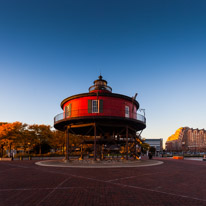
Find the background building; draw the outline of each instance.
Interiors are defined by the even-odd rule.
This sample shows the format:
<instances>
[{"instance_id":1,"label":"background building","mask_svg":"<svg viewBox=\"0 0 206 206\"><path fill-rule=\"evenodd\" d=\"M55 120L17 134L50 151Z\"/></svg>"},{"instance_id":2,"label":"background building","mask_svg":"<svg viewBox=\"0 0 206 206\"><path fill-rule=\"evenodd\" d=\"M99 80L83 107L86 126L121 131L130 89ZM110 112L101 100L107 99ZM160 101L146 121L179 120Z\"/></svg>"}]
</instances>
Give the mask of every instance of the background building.
<instances>
[{"instance_id":1,"label":"background building","mask_svg":"<svg viewBox=\"0 0 206 206\"><path fill-rule=\"evenodd\" d=\"M166 146L166 150L170 152L199 152L206 152L206 130L202 129L195 129L187 127L181 127L172 135L167 139Z\"/></svg>"},{"instance_id":2,"label":"background building","mask_svg":"<svg viewBox=\"0 0 206 206\"><path fill-rule=\"evenodd\" d=\"M9 124L6 122L0 122L0 126L4 124Z\"/></svg>"},{"instance_id":3,"label":"background building","mask_svg":"<svg viewBox=\"0 0 206 206\"><path fill-rule=\"evenodd\" d=\"M154 147L156 150L156 155L157 155L161 152L163 151L163 139L161 138L159 139L145 139L144 143L146 143L150 145L150 147Z\"/></svg>"}]
</instances>

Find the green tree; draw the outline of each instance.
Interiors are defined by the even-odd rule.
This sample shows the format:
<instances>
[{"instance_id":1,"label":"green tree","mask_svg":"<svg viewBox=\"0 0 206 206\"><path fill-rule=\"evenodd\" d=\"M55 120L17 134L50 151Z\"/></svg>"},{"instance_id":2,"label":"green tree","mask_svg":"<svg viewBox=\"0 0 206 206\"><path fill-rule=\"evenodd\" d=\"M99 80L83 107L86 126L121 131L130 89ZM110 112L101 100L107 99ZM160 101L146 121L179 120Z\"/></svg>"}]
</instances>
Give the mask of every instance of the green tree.
<instances>
[{"instance_id":1,"label":"green tree","mask_svg":"<svg viewBox=\"0 0 206 206\"><path fill-rule=\"evenodd\" d=\"M142 143L141 146L142 153L146 154L147 151L149 151L150 145L146 143Z\"/></svg>"},{"instance_id":2,"label":"green tree","mask_svg":"<svg viewBox=\"0 0 206 206\"><path fill-rule=\"evenodd\" d=\"M156 148L154 147L150 147L149 151L154 155L156 151Z\"/></svg>"}]
</instances>

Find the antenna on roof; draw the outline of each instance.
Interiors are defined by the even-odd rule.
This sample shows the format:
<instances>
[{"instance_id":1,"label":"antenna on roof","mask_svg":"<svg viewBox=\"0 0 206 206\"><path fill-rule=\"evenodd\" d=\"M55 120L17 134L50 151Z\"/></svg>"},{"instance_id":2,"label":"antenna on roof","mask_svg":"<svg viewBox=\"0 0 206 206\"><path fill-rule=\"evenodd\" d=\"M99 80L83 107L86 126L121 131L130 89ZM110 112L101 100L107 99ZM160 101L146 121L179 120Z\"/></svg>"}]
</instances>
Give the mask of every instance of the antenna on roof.
<instances>
[{"instance_id":1,"label":"antenna on roof","mask_svg":"<svg viewBox=\"0 0 206 206\"><path fill-rule=\"evenodd\" d=\"M132 113L134 110L134 102L138 94L139 93L135 93L135 95L136 96L132 97Z\"/></svg>"},{"instance_id":2,"label":"antenna on roof","mask_svg":"<svg viewBox=\"0 0 206 206\"><path fill-rule=\"evenodd\" d=\"M135 93L135 96L133 97L134 99L135 100L138 94L139 93Z\"/></svg>"}]
</instances>

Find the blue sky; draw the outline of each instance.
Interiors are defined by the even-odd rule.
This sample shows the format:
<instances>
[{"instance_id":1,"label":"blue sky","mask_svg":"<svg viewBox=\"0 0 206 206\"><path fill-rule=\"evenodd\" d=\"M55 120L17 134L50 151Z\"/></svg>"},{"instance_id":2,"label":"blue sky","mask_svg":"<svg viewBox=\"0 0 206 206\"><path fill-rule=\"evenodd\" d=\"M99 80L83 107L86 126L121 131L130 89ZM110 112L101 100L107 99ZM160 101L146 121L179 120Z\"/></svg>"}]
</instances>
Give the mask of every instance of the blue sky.
<instances>
[{"instance_id":1,"label":"blue sky","mask_svg":"<svg viewBox=\"0 0 206 206\"><path fill-rule=\"evenodd\" d=\"M150 0L120 1L106 0L102 1L80 0L73 1L35 0L26 1L20 0L0 0L0 86L1 90L0 97L0 120L9 122L18 121L31 124L48 124L53 125L53 118L56 114L61 113L60 102L65 98L74 94L87 92L89 87L98 76L100 71L109 84L113 88L113 92L133 96L137 92L137 98L141 107L146 109L147 127L142 135L147 138L162 138L167 139L178 127L187 126L200 129L205 128L206 110L206 97L205 93L206 85L206 0Z\"/></svg>"}]
</instances>

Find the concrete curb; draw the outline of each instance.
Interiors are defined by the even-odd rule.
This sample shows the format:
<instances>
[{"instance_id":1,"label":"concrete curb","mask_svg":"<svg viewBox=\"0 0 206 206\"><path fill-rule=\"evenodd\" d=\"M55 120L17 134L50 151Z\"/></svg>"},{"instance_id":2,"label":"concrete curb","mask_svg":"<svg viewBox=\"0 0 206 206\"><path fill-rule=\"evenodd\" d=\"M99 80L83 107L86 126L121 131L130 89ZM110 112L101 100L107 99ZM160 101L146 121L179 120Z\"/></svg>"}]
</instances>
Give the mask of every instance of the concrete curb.
<instances>
[{"instance_id":1,"label":"concrete curb","mask_svg":"<svg viewBox=\"0 0 206 206\"><path fill-rule=\"evenodd\" d=\"M41 161L34 163L39 166L54 167L59 167L78 168L123 168L138 167L142 167L155 166L163 164L163 162L162 161L154 160L141 160L133 161L115 162L110 162L112 163L104 162L100 162L96 163L92 162L93 163L73 162L75 161L66 162L55 160L49 160L45 161Z\"/></svg>"}]
</instances>

